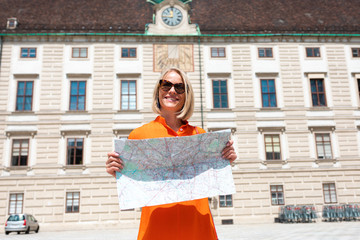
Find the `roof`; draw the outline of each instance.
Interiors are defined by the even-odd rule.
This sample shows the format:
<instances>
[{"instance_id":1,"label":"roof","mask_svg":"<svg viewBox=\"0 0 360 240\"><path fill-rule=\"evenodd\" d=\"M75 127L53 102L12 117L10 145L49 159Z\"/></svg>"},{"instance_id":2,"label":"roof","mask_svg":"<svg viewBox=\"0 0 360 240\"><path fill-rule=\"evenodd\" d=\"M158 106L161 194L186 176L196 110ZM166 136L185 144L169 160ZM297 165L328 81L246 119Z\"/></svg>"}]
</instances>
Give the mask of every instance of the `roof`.
<instances>
[{"instance_id":1,"label":"roof","mask_svg":"<svg viewBox=\"0 0 360 240\"><path fill-rule=\"evenodd\" d=\"M360 33L360 0L274 0L270 1L264 0L194 0L187 1L191 8L190 13L191 22L198 24L202 34L227 34L260 33ZM151 23L153 18L153 3L159 1L133 0L39 0L0 0L0 33L22 33L55 32L78 33L145 33L145 27L147 23ZM7 18L16 17L19 25L15 30L6 29Z\"/></svg>"},{"instance_id":2,"label":"roof","mask_svg":"<svg viewBox=\"0 0 360 240\"><path fill-rule=\"evenodd\" d=\"M0 12L0 28L3 32L6 28L7 18L16 17L18 22L18 26L16 30L7 30L7 32L80 32L121 32L144 33L145 29L145 24L151 22L153 13L152 4L148 3L144 0L0 0L1 11Z\"/></svg>"},{"instance_id":3,"label":"roof","mask_svg":"<svg viewBox=\"0 0 360 240\"><path fill-rule=\"evenodd\" d=\"M262 0L225 0L221 1L217 0L194 0L191 4L192 8L191 21L199 24L201 32L214 33L265 33L269 32L282 33L360 33L360 0ZM219 16L215 21L213 16Z\"/></svg>"}]
</instances>

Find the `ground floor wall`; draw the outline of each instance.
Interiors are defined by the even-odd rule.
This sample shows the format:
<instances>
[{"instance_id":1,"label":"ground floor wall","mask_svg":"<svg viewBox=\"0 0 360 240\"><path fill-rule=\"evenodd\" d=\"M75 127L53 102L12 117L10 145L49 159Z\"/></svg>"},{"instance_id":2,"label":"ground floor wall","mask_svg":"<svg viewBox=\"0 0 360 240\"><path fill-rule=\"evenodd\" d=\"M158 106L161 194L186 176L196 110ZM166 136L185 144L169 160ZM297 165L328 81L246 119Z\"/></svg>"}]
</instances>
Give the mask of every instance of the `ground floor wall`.
<instances>
[{"instance_id":1,"label":"ground floor wall","mask_svg":"<svg viewBox=\"0 0 360 240\"><path fill-rule=\"evenodd\" d=\"M237 192L233 196L233 207L223 208L212 206L212 210L215 223L220 225L223 219L233 219L234 224L247 223L272 222L279 216L279 208L285 205L314 205L320 218L322 210L324 205L326 205L324 197L323 184L330 183L335 183L336 202L332 204L343 204L356 203L360 204L360 169L356 168L342 169L336 169L323 169L311 170L307 169L289 170L272 170L248 172L244 172L234 171L233 174ZM270 185L283 185L284 205L272 205Z\"/></svg>"},{"instance_id":2,"label":"ground floor wall","mask_svg":"<svg viewBox=\"0 0 360 240\"><path fill-rule=\"evenodd\" d=\"M141 216L141 209L123 211L119 210L115 179L104 174L95 175L87 174L80 175L50 176L37 177L33 176L12 176L0 178L0 225L4 226L9 210L10 195L16 193L23 193L23 212L33 214L38 220L43 229L53 230L68 229L120 228L137 227ZM334 183L336 187L336 204L360 203L360 168L338 169L329 169L267 170L249 171L237 170L235 165L233 175L236 187L236 192L232 197L232 206L220 207L219 197L209 198L209 204L216 224L221 224L231 219L234 224L249 223L260 223L273 222L279 213L279 209L282 205L272 205L270 185L283 185L284 205L314 205L320 217L322 208L324 204L323 183ZM66 196L67 192L80 192L79 212L66 213Z\"/></svg>"}]
</instances>

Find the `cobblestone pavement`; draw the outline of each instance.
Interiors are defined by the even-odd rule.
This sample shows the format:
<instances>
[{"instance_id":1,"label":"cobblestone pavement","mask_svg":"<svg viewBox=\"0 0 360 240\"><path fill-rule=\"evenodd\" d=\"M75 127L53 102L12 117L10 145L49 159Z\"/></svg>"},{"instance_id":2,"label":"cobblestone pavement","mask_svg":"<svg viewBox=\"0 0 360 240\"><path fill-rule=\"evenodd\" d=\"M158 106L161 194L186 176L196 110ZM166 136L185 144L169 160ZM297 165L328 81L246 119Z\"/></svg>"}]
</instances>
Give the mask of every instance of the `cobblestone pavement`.
<instances>
[{"instance_id":1,"label":"cobblestone pavement","mask_svg":"<svg viewBox=\"0 0 360 240\"><path fill-rule=\"evenodd\" d=\"M219 240L280 240L304 240L302 239L310 240L314 239L329 240L360 240L360 222L338 222L333 223L321 222L319 223L278 224L258 224L224 225L216 226L218 234ZM17 235L15 232L8 235L1 233L0 238L2 240L12 239L31 240L97 240L101 239L112 240L135 240L137 235L137 229L113 229L109 230L93 230L44 232L34 233Z\"/></svg>"}]
</instances>

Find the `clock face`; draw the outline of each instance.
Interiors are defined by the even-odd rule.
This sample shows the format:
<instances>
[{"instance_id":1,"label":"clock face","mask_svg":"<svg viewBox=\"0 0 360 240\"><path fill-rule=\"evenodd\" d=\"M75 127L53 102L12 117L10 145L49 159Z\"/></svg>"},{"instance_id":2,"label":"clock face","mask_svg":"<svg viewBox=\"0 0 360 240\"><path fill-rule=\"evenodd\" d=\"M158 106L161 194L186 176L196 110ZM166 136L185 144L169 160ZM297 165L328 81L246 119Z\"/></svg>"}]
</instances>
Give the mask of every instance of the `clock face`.
<instances>
[{"instance_id":1,"label":"clock face","mask_svg":"<svg viewBox=\"0 0 360 240\"><path fill-rule=\"evenodd\" d=\"M162 12L162 16L161 16L164 23L170 26L175 26L181 23L183 16L181 12L178 8L172 7L168 7Z\"/></svg>"}]
</instances>

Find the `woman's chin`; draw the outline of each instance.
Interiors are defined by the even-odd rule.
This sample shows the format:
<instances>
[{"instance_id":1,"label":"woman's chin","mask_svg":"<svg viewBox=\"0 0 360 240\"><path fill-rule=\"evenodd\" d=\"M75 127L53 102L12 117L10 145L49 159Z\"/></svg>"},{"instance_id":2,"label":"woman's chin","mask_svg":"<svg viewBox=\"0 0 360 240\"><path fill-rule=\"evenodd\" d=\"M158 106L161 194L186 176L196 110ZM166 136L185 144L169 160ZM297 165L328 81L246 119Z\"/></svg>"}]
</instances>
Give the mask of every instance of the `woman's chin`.
<instances>
[{"instance_id":1,"label":"woman's chin","mask_svg":"<svg viewBox=\"0 0 360 240\"><path fill-rule=\"evenodd\" d=\"M176 112L178 108L179 109L180 108L176 105L166 105L161 109L164 109Z\"/></svg>"},{"instance_id":2,"label":"woman's chin","mask_svg":"<svg viewBox=\"0 0 360 240\"><path fill-rule=\"evenodd\" d=\"M164 100L162 105L167 108L174 108L178 107L179 103L179 101L165 100Z\"/></svg>"},{"instance_id":3,"label":"woman's chin","mask_svg":"<svg viewBox=\"0 0 360 240\"><path fill-rule=\"evenodd\" d=\"M180 108L178 104L172 104L168 103L166 104L162 104L161 109L162 110L170 111L175 112L177 112L181 110L181 106Z\"/></svg>"}]
</instances>

